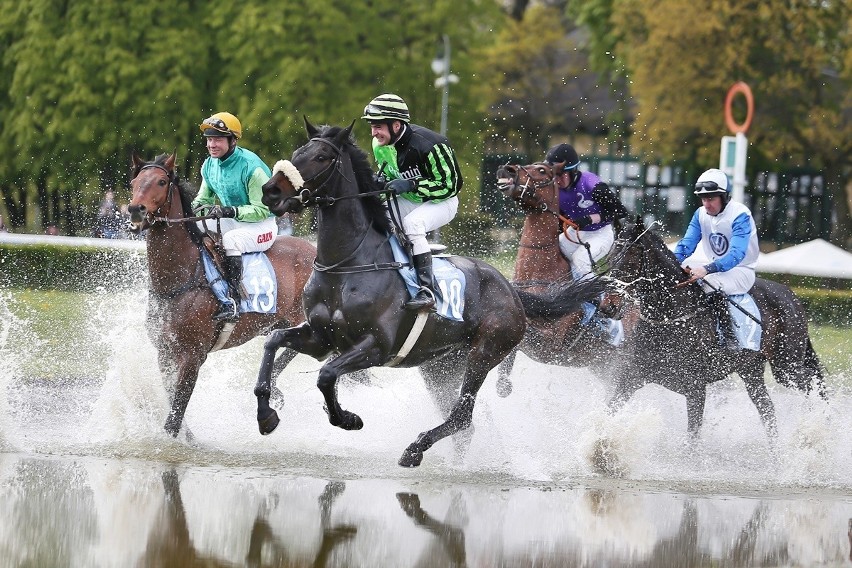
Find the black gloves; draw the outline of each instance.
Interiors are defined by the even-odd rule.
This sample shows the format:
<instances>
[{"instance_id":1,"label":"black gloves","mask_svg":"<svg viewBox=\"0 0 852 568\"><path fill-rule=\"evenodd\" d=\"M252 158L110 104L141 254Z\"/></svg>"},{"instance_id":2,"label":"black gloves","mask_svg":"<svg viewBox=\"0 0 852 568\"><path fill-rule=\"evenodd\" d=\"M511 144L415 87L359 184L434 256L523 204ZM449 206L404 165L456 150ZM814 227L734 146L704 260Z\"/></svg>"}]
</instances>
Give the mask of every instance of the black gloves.
<instances>
[{"instance_id":1,"label":"black gloves","mask_svg":"<svg viewBox=\"0 0 852 568\"><path fill-rule=\"evenodd\" d=\"M582 230L589 225L594 223L590 216L586 215L573 220L577 227Z\"/></svg>"},{"instance_id":2,"label":"black gloves","mask_svg":"<svg viewBox=\"0 0 852 568\"><path fill-rule=\"evenodd\" d=\"M227 206L215 205L208 211L208 215L210 215L216 218L235 218L237 213L236 209L235 207Z\"/></svg>"},{"instance_id":3,"label":"black gloves","mask_svg":"<svg viewBox=\"0 0 852 568\"><path fill-rule=\"evenodd\" d=\"M399 179L394 179L386 184L385 189L389 191L393 191L397 195L409 192L414 191L416 184L413 180Z\"/></svg>"}]
</instances>

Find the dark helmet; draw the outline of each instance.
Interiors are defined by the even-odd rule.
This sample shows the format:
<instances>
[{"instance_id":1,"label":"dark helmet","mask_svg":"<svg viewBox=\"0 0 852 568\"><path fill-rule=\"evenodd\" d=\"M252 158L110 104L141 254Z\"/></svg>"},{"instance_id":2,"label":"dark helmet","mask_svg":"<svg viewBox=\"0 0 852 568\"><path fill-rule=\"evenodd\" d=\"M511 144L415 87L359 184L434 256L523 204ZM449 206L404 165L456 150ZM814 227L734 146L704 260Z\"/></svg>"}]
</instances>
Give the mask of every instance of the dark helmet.
<instances>
[{"instance_id":1,"label":"dark helmet","mask_svg":"<svg viewBox=\"0 0 852 568\"><path fill-rule=\"evenodd\" d=\"M548 152L545 159L551 164L564 163L563 169L567 171L578 167L580 162L577 152L572 145L565 143L552 147Z\"/></svg>"},{"instance_id":2,"label":"dark helmet","mask_svg":"<svg viewBox=\"0 0 852 568\"><path fill-rule=\"evenodd\" d=\"M701 174L696 182L694 194L700 197L704 196L719 195L723 196L723 203L727 203L730 200L732 188L727 175L722 171L718 169L712 168Z\"/></svg>"}]
</instances>

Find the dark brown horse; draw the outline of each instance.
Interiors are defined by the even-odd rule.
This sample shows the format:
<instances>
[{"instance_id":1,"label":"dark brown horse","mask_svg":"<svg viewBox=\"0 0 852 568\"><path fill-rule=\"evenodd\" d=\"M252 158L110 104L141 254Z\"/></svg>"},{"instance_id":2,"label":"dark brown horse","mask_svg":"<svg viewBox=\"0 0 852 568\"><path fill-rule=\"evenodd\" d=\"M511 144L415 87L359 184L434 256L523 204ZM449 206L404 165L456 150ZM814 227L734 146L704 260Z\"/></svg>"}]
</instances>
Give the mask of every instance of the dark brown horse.
<instances>
[{"instance_id":1,"label":"dark brown horse","mask_svg":"<svg viewBox=\"0 0 852 568\"><path fill-rule=\"evenodd\" d=\"M774 438L777 431L774 407L764 381L764 371L767 361L777 383L809 393L814 388L825 399L825 394L822 370L809 338L807 316L800 301L786 285L758 278L750 292L760 310L762 333L759 351L750 350L732 351L718 346L715 328L716 323L704 291L698 283L680 286L687 278L680 264L661 238L638 219L622 228L610 253L611 274L620 298L639 303L640 317L634 336L631 354L617 375L610 408L617 411L644 384L655 383L685 396L687 407L688 430L694 437L702 424L707 386L735 372L740 376L770 438Z\"/></svg>"},{"instance_id":2,"label":"dark brown horse","mask_svg":"<svg viewBox=\"0 0 852 568\"><path fill-rule=\"evenodd\" d=\"M317 384L323 395L330 424L350 431L364 426L360 416L341 407L336 384L341 374L377 366L418 367L433 398L451 400L444 410L445 422L423 433L404 451L399 464L410 468L420 464L425 451L441 439L469 429L477 394L486 376L523 337L528 309L555 313L572 310L597 291L590 286L583 295L579 286L558 299L535 298L530 294L516 291L499 271L478 259L454 256L447 259L460 272L441 287L456 308L463 306L455 320L434 313L405 311L403 306L410 296L400 275L389 241L391 230L385 205L378 199L384 190L375 183L365 154L351 139L352 126L316 128L306 121L309 142L293 153L293 163L301 179L294 180L280 170L263 186L263 202L277 215L311 206L317 207L318 229L316 270L305 288L304 303L308 321L301 325L272 333L266 342L258 383L268 382L271 362L278 347L290 347L321 360L334 353L338 356L321 367ZM272 432L279 420L263 397L258 395L258 418L262 431ZM419 327L422 331L410 342L411 331Z\"/></svg>"},{"instance_id":3,"label":"dark brown horse","mask_svg":"<svg viewBox=\"0 0 852 568\"><path fill-rule=\"evenodd\" d=\"M198 376L199 369L215 346L224 349L240 345L255 337L272 329L296 325L304 321L301 300L303 288L310 275L316 249L307 241L290 237L278 237L274 245L266 253L275 270L278 288L276 312L268 314L244 313L222 346L217 346L225 324L213 321L218 303L205 277L201 257L202 235L195 223L183 220L191 214L191 195L187 185L179 180L174 167L176 154L158 156L153 162L146 162L134 155L132 161L132 197L129 207L131 228L137 232L147 229L147 259L150 281L147 321L148 334L158 351L158 362L171 397L171 409L165 424L165 430L175 437L180 430L184 415ZM298 353L286 349L276 360L274 373L280 372Z\"/></svg>"},{"instance_id":4,"label":"dark brown horse","mask_svg":"<svg viewBox=\"0 0 852 568\"><path fill-rule=\"evenodd\" d=\"M524 212L525 216L515 266L513 280L514 285L536 293L543 293L551 286L563 284L571 279L570 266L559 249L560 221L571 223L559 214L559 195L556 180L561 164L554 167L544 161L527 165L503 165L497 170L498 186L506 197L516 202ZM510 375L518 349L537 362L570 366L590 366L596 374L610 373L615 367L620 351L608 343L604 337L588 326L581 326L584 310L577 310L558 319L530 318L523 342L498 366L498 394L506 397L511 391ZM635 310L623 317L628 328L635 319Z\"/></svg>"}]
</instances>

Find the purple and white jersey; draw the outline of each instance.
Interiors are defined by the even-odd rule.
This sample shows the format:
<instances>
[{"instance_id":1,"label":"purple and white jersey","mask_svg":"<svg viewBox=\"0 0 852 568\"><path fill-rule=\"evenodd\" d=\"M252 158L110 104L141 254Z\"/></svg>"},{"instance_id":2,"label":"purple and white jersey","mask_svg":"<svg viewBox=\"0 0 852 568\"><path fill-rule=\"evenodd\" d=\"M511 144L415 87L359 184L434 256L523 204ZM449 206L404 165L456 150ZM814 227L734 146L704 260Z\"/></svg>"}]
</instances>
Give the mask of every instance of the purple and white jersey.
<instances>
[{"instance_id":1,"label":"purple and white jersey","mask_svg":"<svg viewBox=\"0 0 852 568\"><path fill-rule=\"evenodd\" d=\"M597 213L603 217L602 206L593 199L593 190L602 180L592 172L580 172L579 179L571 187L559 190L559 204L561 213L571 219L575 219ZM583 228L583 231L594 231L610 224L609 220L591 224Z\"/></svg>"}]
</instances>

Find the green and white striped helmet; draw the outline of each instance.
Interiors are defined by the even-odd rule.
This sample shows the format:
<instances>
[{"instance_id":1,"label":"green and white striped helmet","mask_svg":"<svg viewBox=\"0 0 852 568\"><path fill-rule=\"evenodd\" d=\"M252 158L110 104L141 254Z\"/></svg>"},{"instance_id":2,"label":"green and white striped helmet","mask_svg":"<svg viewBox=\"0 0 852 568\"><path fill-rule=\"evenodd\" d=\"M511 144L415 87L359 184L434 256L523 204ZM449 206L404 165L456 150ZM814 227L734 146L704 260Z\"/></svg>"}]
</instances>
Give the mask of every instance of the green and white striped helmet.
<instances>
[{"instance_id":1,"label":"green and white striped helmet","mask_svg":"<svg viewBox=\"0 0 852 568\"><path fill-rule=\"evenodd\" d=\"M365 108L362 118L369 121L398 120L406 123L410 123L410 116L408 106L402 98L394 94L382 94L372 100Z\"/></svg>"}]
</instances>

